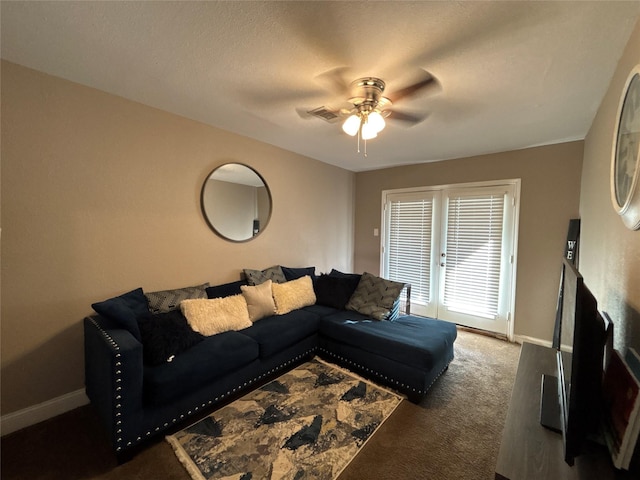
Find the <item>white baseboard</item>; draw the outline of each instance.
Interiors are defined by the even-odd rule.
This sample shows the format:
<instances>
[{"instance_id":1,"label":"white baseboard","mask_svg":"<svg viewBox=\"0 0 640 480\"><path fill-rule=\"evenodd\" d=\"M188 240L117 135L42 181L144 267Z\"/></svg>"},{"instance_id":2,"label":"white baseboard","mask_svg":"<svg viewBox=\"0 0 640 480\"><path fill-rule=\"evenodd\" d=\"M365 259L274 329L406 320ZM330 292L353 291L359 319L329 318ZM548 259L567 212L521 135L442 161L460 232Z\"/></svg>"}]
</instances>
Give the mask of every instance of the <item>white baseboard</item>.
<instances>
[{"instance_id":1,"label":"white baseboard","mask_svg":"<svg viewBox=\"0 0 640 480\"><path fill-rule=\"evenodd\" d=\"M515 335L514 339L516 343L523 344L521 343L526 342L542 346L548 347L552 347L552 342L550 341L539 339L539 338L520 335Z\"/></svg>"},{"instance_id":2,"label":"white baseboard","mask_svg":"<svg viewBox=\"0 0 640 480\"><path fill-rule=\"evenodd\" d=\"M80 389L33 406L0 417L0 435L3 436L43 421L89 403L89 401L84 389Z\"/></svg>"}]
</instances>

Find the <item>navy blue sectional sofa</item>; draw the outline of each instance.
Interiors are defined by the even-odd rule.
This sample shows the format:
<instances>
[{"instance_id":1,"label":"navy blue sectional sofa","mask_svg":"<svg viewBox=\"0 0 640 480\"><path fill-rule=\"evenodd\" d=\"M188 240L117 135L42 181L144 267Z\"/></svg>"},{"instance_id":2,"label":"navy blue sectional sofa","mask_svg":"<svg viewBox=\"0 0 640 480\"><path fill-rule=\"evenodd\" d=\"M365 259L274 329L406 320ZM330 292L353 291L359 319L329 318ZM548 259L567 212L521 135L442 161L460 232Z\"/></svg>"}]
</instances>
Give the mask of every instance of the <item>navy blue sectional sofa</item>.
<instances>
[{"instance_id":1,"label":"navy blue sectional sofa","mask_svg":"<svg viewBox=\"0 0 640 480\"><path fill-rule=\"evenodd\" d=\"M142 342L119 322L100 314L84 319L86 392L105 426L112 446L120 461L124 461L145 441L189 419L220 406L242 392L255 387L271 377L317 355L403 393L413 402L419 402L433 383L446 369L454 356L453 345L457 335L455 324L400 313L394 321L379 321L357 312L319 304L315 304L280 315L274 315L256 322L251 327L238 331L230 331L207 337L165 363L150 365L145 362ZM231 295L240 291L242 281L215 287Z\"/></svg>"}]
</instances>

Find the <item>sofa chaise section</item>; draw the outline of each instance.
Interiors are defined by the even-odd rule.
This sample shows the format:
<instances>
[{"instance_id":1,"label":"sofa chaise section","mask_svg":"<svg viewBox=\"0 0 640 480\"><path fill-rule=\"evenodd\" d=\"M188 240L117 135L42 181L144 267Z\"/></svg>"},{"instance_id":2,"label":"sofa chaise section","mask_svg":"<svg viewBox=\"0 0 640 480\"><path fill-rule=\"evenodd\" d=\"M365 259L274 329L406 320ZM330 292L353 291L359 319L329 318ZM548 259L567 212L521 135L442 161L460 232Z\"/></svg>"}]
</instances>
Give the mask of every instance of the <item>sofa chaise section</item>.
<instances>
[{"instance_id":1,"label":"sofa chaise section","mask_svg":"<svg viewBox=\"0 0 640 480\"><path fill-rule=\"evenodd\" d=\"M332 360L404 393L414 402L419 402L433 383L446 369L453 358L453 345L457 336L456 325L429 318L413 316L401 316L393 322L372 321L364 316L350 312L339 312L323 318L320 327L320 355Z\"/></svg>"}]
</instances>

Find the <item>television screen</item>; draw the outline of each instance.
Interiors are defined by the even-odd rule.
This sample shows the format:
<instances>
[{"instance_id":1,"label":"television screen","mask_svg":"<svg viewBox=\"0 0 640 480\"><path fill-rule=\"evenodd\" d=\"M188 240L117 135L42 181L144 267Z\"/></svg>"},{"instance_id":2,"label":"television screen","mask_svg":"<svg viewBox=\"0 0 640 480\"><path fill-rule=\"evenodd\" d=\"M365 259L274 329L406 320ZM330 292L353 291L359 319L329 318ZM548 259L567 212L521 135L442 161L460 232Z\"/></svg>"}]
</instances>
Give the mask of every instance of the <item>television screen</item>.
<instances>
[{"instance_id":1,"label":"television screen","mask_svg":"<svg viewBox=\"0 0 640 480\"><path fill-rule=\"evenodd\" d=\"M584 443L589 435L597 431L601 406L601 390L603 370L603 355L605 339L605 329L604 322L597 309L596 299L586 286L583 278L574 265L563 258L563 265L559 304L559 313L555 330L556 334L557 362L557 377L544 376L541 412L541 423L548 427L562 432L565 458L566 463L572 465L575 457L581 453Z\"/></svg>"}]
</instances>

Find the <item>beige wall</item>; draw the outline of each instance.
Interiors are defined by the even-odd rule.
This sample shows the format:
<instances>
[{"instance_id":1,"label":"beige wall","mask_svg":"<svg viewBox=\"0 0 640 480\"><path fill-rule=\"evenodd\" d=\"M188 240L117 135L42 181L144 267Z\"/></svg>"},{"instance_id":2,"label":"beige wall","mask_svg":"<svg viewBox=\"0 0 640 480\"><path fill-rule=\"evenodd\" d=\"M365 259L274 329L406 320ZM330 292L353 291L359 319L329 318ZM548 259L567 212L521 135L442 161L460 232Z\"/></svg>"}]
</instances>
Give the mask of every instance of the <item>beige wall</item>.
<instances>
[{"instance_id":1,"label":"beige wall","mask_svg":"<svg viewBox=\"0 0 640 480\"><path fill-rule=\"evenodd\" d=\"M242 267L263 268L278 263L293 266L315 265L322 271L332 268L379 273L379 237L373 237L373 228L380 228L381 191L386 189L516 178L522 178L515 334L550 340L551 336L561 258L569 218L582 215L581 270L603 309L610 313L616 325L616 347L640 346L640 233L627 230L612 209L609 192L609 170L614 119L622 86L631 67L640 61L640 29L637 25L585 142L576 142L450 161L358 173L351 173L280 149L2 61L2 151L1 341L2 415L13 412L83 388L83 344L81 319L91 311L89 304L140 286L149 291L206 282L217 283L236 280ZM268 228L254 241L244 244L225 242L210 231L199 211L200 185L215 166L231 161L246 163L261 173L270 187L275 208Z\"/></svg>"},{"instance_id":2,"label":"beige wall","mask_svg":"<svg viewBox=\"0 0 640 480\"><path fill-rule=\"evenodd\" d=\"M355 270L379 274L380 258L380 237L374 237L373 230L381 226L381 196L383 190L421 186L443 185L504 179L521 178L521 193L515 319L514 334L550 341L552 337L561 263L569 220L578 217L581 162L583 153L583 142L567 143L462 159L364 172L356 174L355 256Z\"/></svg>"},{"instance_id":3,"label":"beige wall","mask_svg":"<svg viewBox=\"0 0 640 480\"><path fill-rule=\"evenodd\" d=\"M587 284L598 299L600 309L608 312L614 323L615 346L624 353L627 346L633 346L640 351L640 231L632 231L626 228L613 208L610 196L610 167L614 130L618 105L626 79L633 67L640 63L640 21L632 34L585 141L580 211L582 218L582 253L580 268Z\"/></svg>"},{"instance_id":4,"label":"beige wall","mask_svg":"<svg viewBox=\"0 0 640 480\"><path fill-rule=\"evenodd\" d=\"M316 265L322 272L333 267L346 270L352 269L354 173L199 123L3 61L2 66L2 233L1 272L2 300L1 349L2 415L84 388L82 318L92 312L90 304L141 286L148 291L186 286L206 282L217 283L238 280L241 268L264 268L274 264L293 266ZM244 163L258 170L269 185L273 198L273 214L268 228L254 241L240 244L223 241L210 230L200 212L199 196L202 183L215 166L232 161Z\"/></svg>"}]
</instances>

